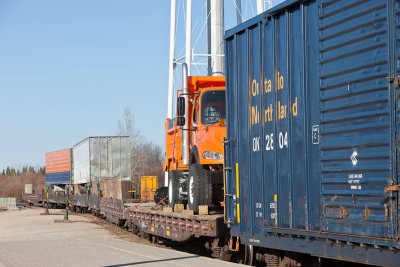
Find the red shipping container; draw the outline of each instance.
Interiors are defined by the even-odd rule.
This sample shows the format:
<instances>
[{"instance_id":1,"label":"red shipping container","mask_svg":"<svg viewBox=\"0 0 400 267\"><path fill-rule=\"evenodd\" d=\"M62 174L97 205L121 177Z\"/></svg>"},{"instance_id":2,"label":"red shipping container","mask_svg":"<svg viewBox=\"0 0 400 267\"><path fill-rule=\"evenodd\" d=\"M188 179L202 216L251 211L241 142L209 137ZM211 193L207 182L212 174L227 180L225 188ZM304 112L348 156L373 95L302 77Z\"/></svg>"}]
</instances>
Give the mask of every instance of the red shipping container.
<instances>
[{"instance_id":1,"label":"red shipping container","mask_svg":"<svg viewBox=\"0 0 400 267\"><path fill-rule=\"evenodd\" d=\"M69 149L65 149L52 152L49 152L45 154L45 161L46 173L71 172L71 154L72 149L68 148Z\"/></svg>"}]
</instances>

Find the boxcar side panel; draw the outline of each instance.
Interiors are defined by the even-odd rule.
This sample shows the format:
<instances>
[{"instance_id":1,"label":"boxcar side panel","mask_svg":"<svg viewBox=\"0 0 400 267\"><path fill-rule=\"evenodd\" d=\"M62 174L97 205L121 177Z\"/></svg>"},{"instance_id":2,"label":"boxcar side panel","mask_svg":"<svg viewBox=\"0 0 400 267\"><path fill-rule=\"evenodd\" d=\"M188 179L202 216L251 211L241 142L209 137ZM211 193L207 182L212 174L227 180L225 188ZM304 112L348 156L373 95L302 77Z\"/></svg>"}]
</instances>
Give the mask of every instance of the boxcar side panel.
<instances>
[{"instance_id":1,"label":"boxcar side panel","mask_svg":"<svg viewBox=\"0 0 400 267\"><path fill-rule=\"evenodd\" d=\"M247 48L249 40L248 39L248 32L246 31L238 35L238 44L236 52L238 57L238 89L237 93L238 103L238 110L243 112L237 112L238 134L237 140L249 140L249 119L248 108L249 94L248 87L250 82L248 76L248 52ZM241 208L238 210L241 222L240 226L240 230L246 232L246 233L251 232L251 228L252 218L251 220L253 206L248 201L251 194L251 188L250 181L248 177L249 169L249 160L251 147L249 142L239 142L237 147L238 173L240 197L238 199Z\"/></svg>"},{"instance_id":2,"label":"boxcar side panel","mask_svg":"<svg viewBox=\"0 0 400 267\"><path fill-rule=\"evenodd\" d=\"M395 46L395 60L394 64L395 72L395 77L397 78L398 84L400 84L400 0L396 0L395 4L395 18L392 24L395 40L396 45ZM399 85L396 90L397 101L396 106L397 104L397 111L400 111L400 94L399 89L400 91ZM400 199L398 196L397 211L397 222L400 222ZM396 116L397 122L397 134L399 134L400 128L400 120L398 115ZM400 153L397 153L398 158L397 159L397 172L399 172ZM399 224L397 224L397 239L399 239L400 233L399 234L400 228ZM400 151L400 146L399 148L400 142L398 137L397 140L397 151ZM397 184L400 184L399 177L397 178Z\"/></svg>"},{"instance_id":3,"label":"boxcar side panel","mask_svg":"<svg viewBox=\"0 0 400 267\"><path fill-rule=\"evenodd\" d=\"M234 233L242 232L247 237L243 242L258 243L265 238L265 234L271 229L277 227L281 228L305 230L319 230L320 222L315 218L320 218L318 169L319 135L313 142L313 126L318 125L318 105L311 106L307 103L318 103L318 72L317 55L306 58L312 53L316 54L318 29L314 22L317 18L317 7L313 4L299 4L266 18L261 16L249 22L247 29L239 31L227 39L228 86L227 90L228 104L228 137L233 140L227 147L227 155L231 169L227 174L228 193L239 203L241 216L239 220L228 220L231 224ZM233 200L228 206L231 215L239 212ZM317 199L318 205L309 205L309 199ZM309 180L311 173L315 174L313 181Z\"/></svg>"},{"instance_id":4,"label":"boxcar side panel","mask_svg":"<svg viewBox=\"0 0 400 267\"><path fill-rule=\"evenodd\" d=\"M250 87L248 93L250 106L248 107L249 123L249 138L251 145L251 152L249 156L249 173L241 177L244 179L248 179L250 188L252 188L249 192L249 199L252 204L251 206L245 206L250 209L251 227L253 236L259 234L263 228L263 175L261 167L263 163L262 156L263 145L262 128L262 110L261 99L262 91L261 48L261 28L258 24L248 30L248 54L249 58L248 63L249 69L248 76Z\"/></svg>"},{"instance_id":5,"label":"boxcar side panel","mask_svg":"<svg viewBox=\"0 0 400 267\"><path fill-rule=\"evenodd\" d=\"M385 193L384 188L390 183L395 183L397 173L393 156L394 152L395 129L393 122L395 112L393 91L389 90L387 78L390 74L391 42L390 31L388 27L391 17L388 13L388 1L321 1L319 22L320 32L320 62L321 156L323 217L322 221L323 231L382 237L395 237L393 214L395 202Z\"/></svg>"},{"instance_id":6,"label":"boxcar side panel","mask_svg":"<svg viewBox=\"0 0 400 267\"><path fill-rule=\"evenodd\" d=\"M288 1L226 32L227 91L227 142L225 155L227 199L227 220L233 236L237 236L242 244L304 253L324 257L382 265L397 266L400 251L399 228L400 215L398 165L400 159L398 135L400 131L400 92L400 0L364 1L334 0Z\"/></svg>"},{"instance_id":7,"label":"boxcar side panel","mask_svg":"<svg viewBox=\"0 0 400 267\"><path fill-rule=\"evenodd\" d=\"M237 39L232 39L226 42L225 43L226 61L225 68L226 68L225 72L230 79L226 79L227 86L231 89L225 91L228 104L226 106L227 110L227 114L231 114L226 119L227 132L231 133L231 137L226 139L224 143L224 165L226 170L224 173L225 187L225 221L230 225L238 222L239 218L237 211L240 207L240 205L237 201L237 194L232 190L235 190L236 176L236 167L235 163L237 162L237 144L236 139L238 130L237 124L233 122L237 119L237 95L238 85L236 80L238 67L236 55Z\"/></svg>"},{"instance_id":8,"label":"boxcar side panel","mask_svg":"<svg viewBox=\"0 0 400 267\"><path fill-rule=\"evenodd\" d=\"M277 170L276 166L277 162L275 156L267 156L270 155L274 155L273 146L274 148L273 138L276 132L276 124L271 122L273 121L273 111L275 104L275 96L272 89L276 83L275 74L275 63L274 54L275 48L272 44L274 43L266 40L274 40L275 28L275 21L271 20L263 26L263 37L262 41L263 45L262 51L263 56L262 60L263 66L263 90L262 121L264 125L263 130L263 144L262 148L263 158L263 174L264 186L263 190L265 195L263 204L265 208L264 212L265 224L267 226L272 227L277 225L277 208L278 208L276 200L277 192Z\"/></svg>"}]
</instances>

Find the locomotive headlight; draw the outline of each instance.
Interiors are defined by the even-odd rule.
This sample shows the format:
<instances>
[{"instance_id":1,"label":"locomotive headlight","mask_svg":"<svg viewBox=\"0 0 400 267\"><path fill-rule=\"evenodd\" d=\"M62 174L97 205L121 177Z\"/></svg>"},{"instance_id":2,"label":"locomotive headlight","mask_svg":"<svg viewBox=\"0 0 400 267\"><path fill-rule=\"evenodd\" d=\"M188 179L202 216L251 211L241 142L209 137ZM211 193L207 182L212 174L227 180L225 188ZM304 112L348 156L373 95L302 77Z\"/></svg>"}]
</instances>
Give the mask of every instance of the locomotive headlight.
<instances>
[{"instance_id":1,"label":"locomotive headlight","mask_svg":"<svg viewBox=\"0 0 400 267\"><path fill-rule=\"evenodd\" d=\"M204 151L202 155L204 159L211 160L216 160L223 159L223 154L219 153L220 152L208 151Z\"/></svg>"}]
</instances>

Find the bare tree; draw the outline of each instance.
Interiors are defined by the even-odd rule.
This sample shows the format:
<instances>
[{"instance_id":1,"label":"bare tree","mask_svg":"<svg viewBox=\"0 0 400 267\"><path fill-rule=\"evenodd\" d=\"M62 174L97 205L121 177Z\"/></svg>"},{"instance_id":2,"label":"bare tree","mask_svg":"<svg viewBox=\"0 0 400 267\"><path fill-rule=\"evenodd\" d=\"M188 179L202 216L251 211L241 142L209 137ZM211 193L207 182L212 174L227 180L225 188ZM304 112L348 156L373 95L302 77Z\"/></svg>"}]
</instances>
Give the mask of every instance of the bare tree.
<instances>
[{"instance_id":1,"label":"bare tree","mask_svg":"<svg viewBox=\"0 0 400 267\"><path fill-rule=\"evenodd\" d=\"M118 130L117 134L123 136L129 136L131 137L131 141L133 141L137 138L140 137L140 132L139 130L135 128L134 121L134 116L131 107L126 107L123 112L123 116L122 120L118 120L117 127L118 125Z\"/></svg>"},{"instance_id":2,"label":"bare tree","mask_svg":"<svg viewBox=\"0 0 400 267\"><path fill-rule=\"evenodd\" d=\"M139 188L140 177L144 175L151 175L158 176L160 180L162 173L162 165L163 159L162 150L160 146L154 144L150 141L148 141L140 134L140 130L136 128L136 126L134 123L134 116L130 107L124 109L123 115L123 119L118 121L118 135L123 135L130 136L131 143L130 152L130 171L133 182L136 188Z\"/></svg>"}]
</instances>

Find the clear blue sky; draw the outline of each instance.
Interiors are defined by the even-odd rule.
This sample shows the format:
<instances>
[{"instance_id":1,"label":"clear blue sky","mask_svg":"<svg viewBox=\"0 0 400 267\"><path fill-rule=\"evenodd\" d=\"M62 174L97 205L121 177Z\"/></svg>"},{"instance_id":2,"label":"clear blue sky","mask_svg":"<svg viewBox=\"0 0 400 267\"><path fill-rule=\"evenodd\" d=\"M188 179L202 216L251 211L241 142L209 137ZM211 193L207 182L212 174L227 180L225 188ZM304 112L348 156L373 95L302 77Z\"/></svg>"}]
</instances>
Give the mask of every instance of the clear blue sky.
<instances>
[{"instance_id":1,"label":"clear blue sky","mask_svg":"<svg viewBox=\"0 0 400 267\"><path fill-rule=\"evenodd\" d=\"M125 0L113 1L85 0L56 1L48 0L1 0L0 8L0 168L7 166L19 167L25 164L44 165L44 152L70 147L88 136L113 135L117 132L117 121L122 118L123 109L130 105L135 117L135 125L147 139L163 146L164 126L168 77L169 33L170 4L168 0L152 1L139 1ZM235 14L226 15L228 22L226 27L231 27ZM226 0L225 4L232 12L232 1Z\"/></svg>"}]
</instances>

